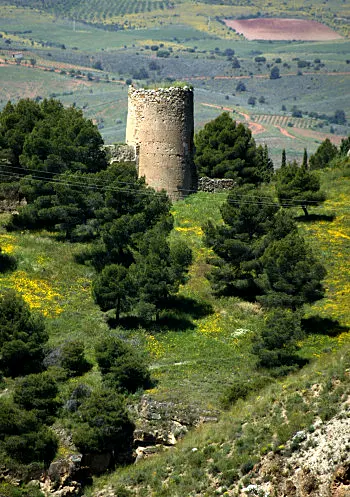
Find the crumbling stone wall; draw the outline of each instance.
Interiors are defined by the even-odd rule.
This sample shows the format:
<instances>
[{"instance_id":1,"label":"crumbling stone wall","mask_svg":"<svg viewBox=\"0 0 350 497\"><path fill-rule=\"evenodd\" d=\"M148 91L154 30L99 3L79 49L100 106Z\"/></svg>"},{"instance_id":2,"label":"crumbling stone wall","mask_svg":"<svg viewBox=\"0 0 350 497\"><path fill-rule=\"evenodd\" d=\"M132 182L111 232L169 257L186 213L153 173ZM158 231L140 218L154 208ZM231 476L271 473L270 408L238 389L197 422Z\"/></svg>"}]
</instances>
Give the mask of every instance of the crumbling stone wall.
<instances>
[{"instance_id":1,"label":"crumbling stone wall","mask_svg":"<svg viewBox=\"0 0 350 497\"><path fill-rule=\"evenodd\" d=\"M128 112L126 136L126 143L134 147L139 176L145 176L147 184L158 190L165 189L170 197L174 200L182 198L192 191L197 190L196 171L193 160L194 147L193 142L194 125L193 114L193 90L188 87L180 87L160 88L156 90L136 89L130 85L128 95Z\"/></svg>"},{"instance_id":2,"label":"crumbling stone wall","mask_svg":"<svg viewBox=\"0 0 350 497\"><path fill-rule=\"evenodd\" d=\"M107 154L107 158L110 164L122 162L135 162L136 158L135 157L135 152L134 148L128 145L124 144L116 144L112 145L105 145L104 148Z\"/></svg>"},{"instance_id":3,"label":"crumbling stone wall","mask_svg":"<svg viewBox=\"0 0 350 497\"><path fill-rule=\"evenodd\" d=\"M201 177L198 181L198 191L201 191L213 193L219 192L232 189L236 185L236 181L232 179L228 179L224 178L222 179L205 177Z\"/></svg>"}]
</instances>

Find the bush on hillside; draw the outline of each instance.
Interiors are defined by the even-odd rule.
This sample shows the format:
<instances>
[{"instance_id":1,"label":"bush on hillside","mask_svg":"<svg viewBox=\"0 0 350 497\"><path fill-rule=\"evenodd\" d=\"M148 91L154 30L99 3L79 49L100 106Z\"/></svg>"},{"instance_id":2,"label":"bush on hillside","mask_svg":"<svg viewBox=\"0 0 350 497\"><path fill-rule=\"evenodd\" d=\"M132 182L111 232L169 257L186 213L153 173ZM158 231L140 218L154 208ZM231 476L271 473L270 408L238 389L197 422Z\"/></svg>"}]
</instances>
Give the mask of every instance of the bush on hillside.
<instances>
[{"instance_id":1,"label":"bush on hillside","mask_svg":"<svg viewBox=\"0 0 350 497\"><path fill-rule=\"evenodd\" d=\"M2 251L1 246L0 249L0 273L3 273L7 271L11 271L15 270L17 265L17 261L15 257Z\"/></svg>"},{"instance_id":2,"label":"bush on hillside","mask_svg":"<svg viewBox=\"0 0 350 497\"><path fill-rule=\"evenodd\" d=\"M122 340L117 338L109 338L101 341L97 346L95 350L97 362L103 377L104 382L110 387L129 393L135 393L138 389L149 387L151 382L150 375L146 364L143 358L133 350L131 346Z\"/></svg>"},{"instance_id":3,"label":"bush on hillside","mask_svg":"<svg viewBox=\"0 0 350 497\"><path fill-rule=\"evenodd\" d=\"M31 410L28 411L8 401L8 399L0 399L0 458L2 453L21 464L29 464L35 462L43 462L46 466L53 458L57 449L57 440L54 434L46 427L42 425L35 412Z\"/></svg>"},{"instance_id":4,"label":"bush on hillside","mask_svg":"<svg viewBox=\"0 0 350 497\"><path fill-rule=\"evenodd\" d=\"M58 386L54 380L48 372L31 374L17 380L15 387L13 398L16 403L22 408L28 411L33 411L38 419L44 423L50 424L53 420L59 406L59 402L55 399L58 393Z\"/></svg>"},{"instance_id":5,"label":"bush on hillside","mask_svg":"<svg viewBox=\"0 0 350 497\"><path fill-rule=\"evenodd\" d=\"M282 206L288 208L299 206L303 209L304 214L307 216L309 207L314 207L319 205L326 200L325 194L320 189L320 180L316 173L309 171L307 167L307 158L304 157L304 164L300 166L296 162L282 166L276 173L276 190L279 201ZM309 160L311 165L312 156Z\"/></svg>"},{"instance_id":6,"label":"bush on hillside","mask_svg":"<svg viewBox=\"0 0 350 497\"><path fill-rule=\"evenodd\" d=\"M74 340L64 343L61 349L61 365L67 372L69 376L80 376L87 372L92 368L92 364L85 358L84 351L84 345L82 341Z\"/></svg>"},{"instance_id":7,"label":"bush on hillside","mask_svg":"<svg viewBox=\"0 0 350 497\"><path fill-rule=\"evenodd\" d=\"M21 296L17 295L15 291L11 290L6 290L0 296L0 367L6 376L17 376L34 372L38 372L43 368L42 363L44 354L43 349L48 338L42 318L31 313L28 306Z\"/></svg>"},{"instance_id":8,"label":"bush on hillside","mask_svg":"<svg viewBox=\"0 0 350 497\"><path fill-rule=\"evenodd\" d=\"M130 421L122 396L116 394L114 390L105 390L95 393L85 399L75 414L74 417L76 423L73 428L73 442L83 454L92 453L114 452L116 458L118 454L127 453L131 453L132 448L134 424Z\"/></svg>"},{"instance_id":9,"label":"bush on hillside","mask_svg":"<svg viewBox=\"0 0 350 497\"><path fill-rule=\"evenodd\" d=\"M328 166L331 161L335 158L338 153L338 150L336 146L332 144L330 140L327 137L321 144L313 155L312 154L309 161L310 165L310 169L322 169Z\"/></svg>"},{"instance_id":10,"label":"bush on hillside","mask_svg":"<svg viewBox=\"0 0 350 497\"><path fill-rule=\"evenodd\" d=\"M297 355L298 347L297 342L303 335L300 324L300 317L299 313L283 310L285 309L276 309L267 316L264 327L257 341L253 346L253 352L258 356L259 366L271 369L276 369L282 373L287 372L302 362Z\"/></svg>"}]
</instances>

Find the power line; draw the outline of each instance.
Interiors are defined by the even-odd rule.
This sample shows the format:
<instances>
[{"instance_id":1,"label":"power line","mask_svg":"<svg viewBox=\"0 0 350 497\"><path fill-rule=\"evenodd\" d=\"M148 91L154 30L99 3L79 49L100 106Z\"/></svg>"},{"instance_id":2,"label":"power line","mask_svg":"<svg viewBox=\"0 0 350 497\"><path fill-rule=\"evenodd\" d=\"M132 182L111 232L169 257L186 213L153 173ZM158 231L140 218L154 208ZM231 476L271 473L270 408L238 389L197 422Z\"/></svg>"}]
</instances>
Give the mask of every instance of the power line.
<instances>
[{"instance_id":1,"label":"power line","mask_svg":"<svg viewBox=\"0 0 350 497\"><path fill-rule=\"evenodd\" d=\"M33 181L37 181L63 185L69 187L95 190L110 191L118 193L128 193L137 196L163 196L163 192L158 192L151 189L140 190L128 189L124 187L131 186L135 187L135 183L127 182L117 180L112 183L120 185L120 188L109 186L108 182L103 180L99 183L84 183L76 181L63 180L58 178L52 178L50 172L37 170L28 170L14 166L7 166L8 169L13 169L30 172L39 172L41 175L32 175L28 178L18 173L9 171L0 171L0 175L7 177L15 177L19 179L25 178ZM237 199L230 199L226 198L226 202L230 204L247 204L263 206L263 205L276 206L280 206L276 201L267 201L271 198L266 196L261 196L261 201L253 200L249 194L237 194ZM303 205L312 206L312 204L319 204L318 201L303 199L293 200L295 199L285 199L282 204L283 207L296 207ZM168 190L167 193L176 193L181 192L185 194L195 193L199 190L189 189L178 189L176 190ZM215 192L215 195L223 195L227 198L228 192ZM216 202L215 198L208 198L207 201ZM335 211L337 210L329 206L328 210ZM211 196L213 192L202 192ZM50 175L45 177L42 174Z\"/></svg>"}]
</instances>

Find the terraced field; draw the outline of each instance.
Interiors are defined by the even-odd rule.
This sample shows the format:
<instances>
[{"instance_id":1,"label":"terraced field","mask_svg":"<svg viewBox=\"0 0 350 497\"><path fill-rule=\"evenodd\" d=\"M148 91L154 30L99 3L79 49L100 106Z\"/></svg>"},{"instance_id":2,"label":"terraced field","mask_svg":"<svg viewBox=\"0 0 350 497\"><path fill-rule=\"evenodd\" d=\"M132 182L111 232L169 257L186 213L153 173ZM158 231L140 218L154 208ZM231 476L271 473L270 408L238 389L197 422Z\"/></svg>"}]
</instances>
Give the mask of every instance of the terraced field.
<instances>
[{"instance_id":1,"label":"terraced field","mask_svg":"<svg viewBox=\"0 0 350 497\"><path fill-rule=\"evenodd\" d=\"M254 113L251 117L255 122L277 126L287 127L289 123L294 127L305 129L309 129L314 127L318 125L320 121L312 118L297 118L289 116L281 115L260 114L254 115Z\"/></svg>"}]
</instances>

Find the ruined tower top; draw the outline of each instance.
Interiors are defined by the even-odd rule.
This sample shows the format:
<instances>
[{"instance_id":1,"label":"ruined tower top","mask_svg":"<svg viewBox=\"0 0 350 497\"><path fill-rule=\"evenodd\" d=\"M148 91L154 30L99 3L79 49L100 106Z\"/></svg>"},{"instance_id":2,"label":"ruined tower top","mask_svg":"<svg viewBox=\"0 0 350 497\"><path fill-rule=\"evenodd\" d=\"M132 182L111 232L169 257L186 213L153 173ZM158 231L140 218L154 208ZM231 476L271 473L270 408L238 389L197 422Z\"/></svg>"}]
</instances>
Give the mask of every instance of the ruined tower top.
<instances>
[{"instance_id":1,"label":"ruined tower top","mask_svg":"<svg viewBox=\"0 0 350 497\"><path fill-rule=\"evenodd\" d=\"M158 190L165 189L172 200L180 199L196 188L196 177L193 156L194 149L193 142L194 125L193 116L193 91L189 86L152 89L135 89L130 85L128 95L128 112L126 136L126 142L135 149L138 166L138 174L145 177L147 184Z\"/></svg>"}]
</instances>

